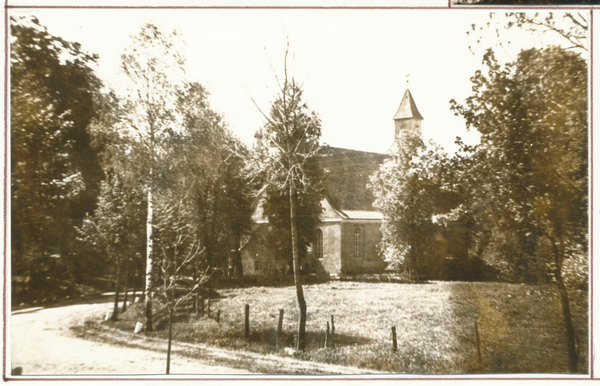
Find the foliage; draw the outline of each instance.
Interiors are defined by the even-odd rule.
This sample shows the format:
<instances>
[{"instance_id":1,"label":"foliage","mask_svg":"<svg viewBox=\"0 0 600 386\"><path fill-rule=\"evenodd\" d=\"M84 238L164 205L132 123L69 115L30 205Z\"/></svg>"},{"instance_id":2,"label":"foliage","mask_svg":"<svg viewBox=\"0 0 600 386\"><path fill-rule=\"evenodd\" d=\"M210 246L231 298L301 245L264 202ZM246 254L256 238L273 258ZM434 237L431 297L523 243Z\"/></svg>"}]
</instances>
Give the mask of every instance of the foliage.
<instances>
[{"instance_id":1,"label":"foliage","mask_svg":"<svg viewBox=\"0 0 600 386\"><path fill-rule=\"evenodd\" d=\"M101 177L100 165L88 131L89 124L97 115L100 82L93 73L96 57L83 51L78 43L72 43L51 35L35 18L11 18L10 92L11 104L11 199L12 275L31 277L29 289L41 296L49 294L60 286L69 285L61 282L66 279L85 280L86 274L71 267L82 267L81 260L86 257L77 253L74 228L94 206Z\"/></svg>"},{"instance_id":2,"label":"foliage","mask_svg":"<svg viewBox=\"0 0 600 386\"><path fill-rule=\"evenodd\" d=\"M241 260L238 254L241 234L251 227L251 213L252 193L247 179L243 172L244 160L247 150L244 146L231 132L223 122L221 116L209 108L208 93L199 83L186 84L185 92L181 94L178 108L184 116L183 120L187 135L175 141L168 157L171 166L167 172L172 180L174 176L174 169L178 170L176 178L190 182L185 189L190 192L196 212L197 234L207 255L206 263L212 268L227 270L236 267L238 273L242 272Z\"/></svg>"},{"instance_id":3,"label":"foliage","mask_svg":"<svg viewBox=\"0 0 600 386\"><path fill-rule=\"evenodd\" d=\"M130 246L137 252L141 244L146 247L146 329L152 330L152 293L164 284L161 266L165 251L168 256L177 236L171 231L178 228L182 212L189 225L187 231L204 253L202 263L193 264L193 277L199 277L199 272L207 267L227 267L231 251L238 248L240 234L250 225L250 202L245 179L240 173L243 163L239 155L246 151L225 125L219 115L210 109L207 92L200 84L187 82L185 78L185 61L179 32L165 33L153 24L146 24L132 39L132 43L122 55L122 69L125 76L119 98L107 98L107 104L112 107L113 115L94 126L95 139L105 144L103 166L111 181L122 185L112 185L105 190L108 198L122 196L122 206L112 204L110 198L99 201L99 212L108 219L121 219L136 223L124 232L136 232ZM116 251L113 262L131 255L127 250ZM121 227L110 227L112 239ZM145 231L141 227L140 216L145 216ZM105 242L102 249L108 254L110 247ZM239 258L231 264L242 267ZM97 224L109 221L97 218ZM176 216L172 213L175 207L179 208Z\"/></svg>"},{"instance_id":4,"label":"foliage","mask_svg":"<svg viewBox=\"0 0 600 386\"><path fill-rule=\"evenodd\" d=\"M263 205L264 213L269 221L269 236L267 240L269 250L273 251L275 256L279 256L291 269L292 265L292 251L289 212L290 208L288 192L279 190L272 186L268 186L265 192L266 199ZM297 192L298 210L297 224L298 232L298 250L301 255L306 254L308 248L314 241L314 234L320 223L321 205L323 194L320 184L322 172L315 163L310 163L306 169L307 179L309 185L308 189Z\"/></svg>"},{"instance_id":5,"label":"foliage","mask_svg":"<svg viewBox=\"0 0 600 386\"><path fill-rule=\"evenodd\" d=\"M252 165L264 185L265 201L263 205L264 212L269 221L269 241L271 250L276 251L276 256L282 256L287 264L292 268L292 252L290 226L290 204L289 187L292 183L296 190L298 242L299 253L305 253L313 239L314 230L318 228L322 209L320 203L324 196L323 185L323 173L314 158L321 132L320 120L315 112L309 111L307 104L302 99L302 91L299 85L293 81L284 84L282 93L272 104L270 116L264 128L257 132L255 153L259 162Z\"/></svg>"},{"instance_id":6,"label":"foliage","mask_svg":"<svg viewBox=\"0 0 600 386\"><path fill-rule=\"evenodd\" d=\"M127 47L121 57L123 72L129 80L126 84L126 93L123 99L124 107L125 128L129 129L131 134L137 137L144 146L160 153L160 147L161 141L182 130L181 115L177 113L177 107L185 79L185 56L182 51L180 34L176 30L169 33L165 33L152 23L146 23L137 35L133 35L131 45Z\"/></svg>"},{"instance_id":7,"label":"foliage","mask_svg":"<svg viewBox=\"0 0 600 386\"><path fill-rule=\"evenodd\" d=\"M575 252L569 259L563 261L562 274L565 284L570 288L586 291L589 289L589 255L581 248L580 250Z\"/></svg>"},{"instance_id":8,"label":"foliage","mask_svg":"<svg viewBox=\"0 0 600 386\"><path fill-rule=\"evenodd\" d=\"M444 259L447 256L440 256L440 244L435 239L441 228L436 223L442 219L435 216L455 209L458 204L457 200L456 187L448 183L449 170L452 165L446 154L440 148L432 147L428 150L417 140L412 144L403 144L398 156L385 162L371 178L370 186L376 198L374 204L384 215L382 226L382 239L381 248L385 259L391 269L398 270L403 269L410 278L415 279L419 276L430 275L442 268L440 258Z\"/></svg>"},{"instance_id":9,"label":"foliage","mask_svg":"<svg viewBox=\"0 0 600 386\"><path fill-rule=\"evenodd\" d=\"M147 196L146 245L146 279L145 283L146 327L148 331L152 331L152 299L156 281L157 261L154 256L154 194L158 180L154 177L157 158L164 155L165 149L161 145L169 143L169 139L183 129L181 114L177 114L177 106L185 77L185 58L179 46L180 37L178 32L164 33L155 24L149 23L144 25L139 33L133 36L131 45L127 47L122 55L122 69L127 78L127 92L123 100L123 117L122 121L123 132L135 137L148 153Z\"/></svg>"},{"instance_id":10,"label":"foliage","mask_svg":"<svg viewBox=\"0 0 600 386\"><path fill-rule=\"evenodd\" d=\"M470 175L474 182L469 188L475 203L485 203L485 213L495 218L495 225L505 234L513 234L517 241L517 254L505 256L519 276L526 279L532 272L527 261L517 259L533 260L540 239L545 238L555 246L563 245L565 255L553 253L544 256L546 266L556 275L556 270L578 245L585 244L587 229L587 69L585 61L578 55L556 47L540 50L534 49L523 51L516 62L502 67L495 60L490 50L483 61L489 68L488 76L479 71L472 79L475 94L467 99L464 106L452 101L453 110L464 117L468 126L476 128L482 135L481 144L476 148L462 148L471 153L472 160L462 173Z\"/></svg>"}]
</instances>

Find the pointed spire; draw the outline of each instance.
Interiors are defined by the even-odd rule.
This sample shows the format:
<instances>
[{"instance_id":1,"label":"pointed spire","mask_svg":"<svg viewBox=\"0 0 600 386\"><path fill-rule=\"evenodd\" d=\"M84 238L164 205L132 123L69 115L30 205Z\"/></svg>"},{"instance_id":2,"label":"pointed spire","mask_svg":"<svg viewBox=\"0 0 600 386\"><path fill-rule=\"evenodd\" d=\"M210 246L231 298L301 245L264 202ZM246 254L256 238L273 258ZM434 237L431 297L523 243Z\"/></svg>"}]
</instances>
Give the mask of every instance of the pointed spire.
<instances>
[{"instance_id":1,"label":"pointed spire","mask_svg":"<svg viewBox=\"0 0 600 386\"><path fill-rule=\"evenodd\" d=\"M419 112L417 108L413 98L408 88L407 88L399 107L393 119L395 120L404 119L418 119L423 120L423 118Z\"/></svg>"}]
</instances>

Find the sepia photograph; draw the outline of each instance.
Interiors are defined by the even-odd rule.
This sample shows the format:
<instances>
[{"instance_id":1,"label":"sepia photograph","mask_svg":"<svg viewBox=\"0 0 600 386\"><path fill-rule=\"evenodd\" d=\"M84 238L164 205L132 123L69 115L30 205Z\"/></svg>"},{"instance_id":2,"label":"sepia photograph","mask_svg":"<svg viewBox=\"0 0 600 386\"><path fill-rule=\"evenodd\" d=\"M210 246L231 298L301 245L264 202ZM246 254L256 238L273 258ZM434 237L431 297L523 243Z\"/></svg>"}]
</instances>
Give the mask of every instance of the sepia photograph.
<instances>
[{"instance_id":1,"label":"sepia photograph","mask_svg":"<svg viewBox=\"0 0 600 386\"><path fill-rule=\"evenodd\" d=\"M449 7L418 8L34 7L6 8L5 161L6 198L4 380L81 379L216 379L301 379L327 375L329 379L403 379L451 376L455 378L593 379L591 315L591 116L592 8L504 9L488 7Z\"/></svg>"}]
</instances>

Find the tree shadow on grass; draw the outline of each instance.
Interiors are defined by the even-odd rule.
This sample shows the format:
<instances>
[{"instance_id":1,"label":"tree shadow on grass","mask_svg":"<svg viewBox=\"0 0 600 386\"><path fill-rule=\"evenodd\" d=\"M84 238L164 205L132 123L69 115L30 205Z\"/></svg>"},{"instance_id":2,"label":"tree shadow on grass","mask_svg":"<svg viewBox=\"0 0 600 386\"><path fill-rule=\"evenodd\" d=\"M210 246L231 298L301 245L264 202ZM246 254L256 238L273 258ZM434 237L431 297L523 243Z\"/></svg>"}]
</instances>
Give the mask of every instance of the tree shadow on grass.
<instances>
[{"instance_id":1,"label":"tree shadow on grass","mask_svg":"<svg viewBox=\"0 0 600 386\"><path fill-rule=\"evenodd\" d=\"M372 343L372 339L360 336L341 334L337 334L329 337L328 343L328 347L340 347L362 345L367 345ZM306 349L311 350L325 347L326 335L326 331L306 331ZM296 348L297 332L282 332L282 347ZM276 348L277 337L277 333L276 329L270 329L264 333L263 338L270 343L269 344L272 348Z\"/></svg>"},{"instance_id":2,"label":"tree shadow on grass","mask_svg":"<svg viewBox=\"0 0 600 386\"><path fill-rule=\"evenodd\" d=\"M551 284L529 284L483 283L453 283L448 287L452 294L449 299L454 315L462 326L455 325L457 342L464 348L464 352L470 351L469 360L472 366L469 372L490 373L568 373L567 354L565 333L560 304L555 286ZM583 359L580 372L587 372L585 353L581 353Z\"/></svg>"}]
</instances>

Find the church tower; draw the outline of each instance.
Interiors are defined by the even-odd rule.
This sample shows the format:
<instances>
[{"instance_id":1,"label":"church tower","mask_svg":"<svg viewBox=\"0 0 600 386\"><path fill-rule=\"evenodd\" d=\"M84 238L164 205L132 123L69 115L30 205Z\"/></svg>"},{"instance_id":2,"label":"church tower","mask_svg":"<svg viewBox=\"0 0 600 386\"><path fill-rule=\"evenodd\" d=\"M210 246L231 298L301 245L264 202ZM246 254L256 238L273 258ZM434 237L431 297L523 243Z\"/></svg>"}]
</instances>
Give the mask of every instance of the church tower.
<instances>
[{"instance_id":1,"label":"church tower","mask_svg":"<svg viewBox=\"0 0 600 386\"><path fill-rule=\"evenodd\" d=\"M401 101L399 108L393 118L395 122L395 134L394 141L387 154L397 155L402 144L406 144L408 139L416 139L421 140L421 122L423 119L417 108L413 98L408 88L407 88Z\"/></svg>"}]
</instances>

